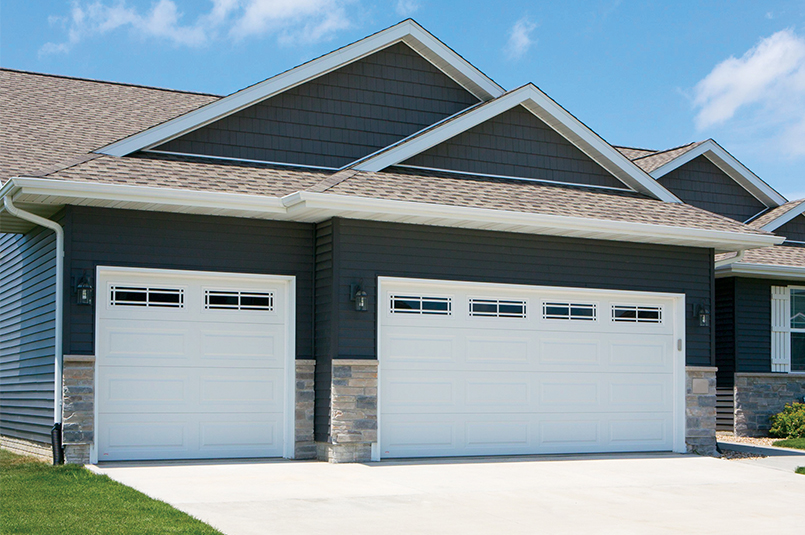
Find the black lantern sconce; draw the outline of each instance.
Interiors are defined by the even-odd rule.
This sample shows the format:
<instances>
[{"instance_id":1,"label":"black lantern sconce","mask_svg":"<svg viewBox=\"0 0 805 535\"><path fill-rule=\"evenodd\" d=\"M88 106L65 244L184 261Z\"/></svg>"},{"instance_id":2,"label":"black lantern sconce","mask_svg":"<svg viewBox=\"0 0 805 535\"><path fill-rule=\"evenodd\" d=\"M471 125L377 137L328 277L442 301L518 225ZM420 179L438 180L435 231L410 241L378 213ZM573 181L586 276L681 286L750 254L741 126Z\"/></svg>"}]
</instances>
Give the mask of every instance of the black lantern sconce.
<instances>
[{"instance_id":1,"label":"black lantern sconce","mask_svg":"<svg viewBox=\"0 0 805 535\"><path fill-rule=\"evenodd\" d=\"M93 289L92 284L85 270L82 276L75 286L76 300L76 304L89 306L93 304Z\"/></svg>"},{"instance_id":2,"label":"black lantern sconce","mask_svg":"<svg viewBox=\"0 0 805 535\"><path fill-rule=\"evenodd\" d=\"M350 284L350 300L355 303L355 310L359 312L363 312L368 310L368 295L366 291L362 289L362 282L358 284Z\"/></svg>"},{"instance_id":3,"label":"black lantern sconce","mask_svg":"<svg viewBox=\"0 0 805 535\"><path fill-rule=\"evenodd\" d=\"M697 320L700 327L710 327L710 310L707 306L701 305L694 305L694 315Z\"/></svg>"}]
</instances>

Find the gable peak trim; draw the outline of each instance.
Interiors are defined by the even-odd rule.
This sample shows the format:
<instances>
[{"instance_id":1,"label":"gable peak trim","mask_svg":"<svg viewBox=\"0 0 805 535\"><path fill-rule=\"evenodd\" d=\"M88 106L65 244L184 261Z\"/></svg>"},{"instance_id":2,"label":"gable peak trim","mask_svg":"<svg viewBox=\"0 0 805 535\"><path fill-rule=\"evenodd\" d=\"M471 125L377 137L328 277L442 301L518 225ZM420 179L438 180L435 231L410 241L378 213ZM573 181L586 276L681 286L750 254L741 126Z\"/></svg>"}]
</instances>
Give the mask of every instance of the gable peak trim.
<instances>
[{"instance_id":1,"label":"gable peak trim","mask_svg":"<svg viewBox=\"0 0 805 535\"><path fill-rule=\"evenodd\" d=\"M149 149L192 131L359 60L400 42L405 44L480 100L490 100L505 93L499 85L430 33L412 19L407 19L402 22L267 79L247 87L200 108L101 148L95 152L113 156L124 156L140 150Z\"/></svg>"}]
</instances>

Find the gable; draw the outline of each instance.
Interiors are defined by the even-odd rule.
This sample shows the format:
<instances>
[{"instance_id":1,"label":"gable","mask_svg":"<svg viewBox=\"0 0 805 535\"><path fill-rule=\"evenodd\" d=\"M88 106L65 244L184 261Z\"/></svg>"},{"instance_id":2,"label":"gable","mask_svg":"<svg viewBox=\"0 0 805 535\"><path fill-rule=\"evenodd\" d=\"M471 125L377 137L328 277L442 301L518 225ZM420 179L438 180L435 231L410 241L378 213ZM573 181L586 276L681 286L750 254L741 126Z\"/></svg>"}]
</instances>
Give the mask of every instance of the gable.
<instances>
[{"instance_id":1,"label":"gable","mask_svg":"<svg viewBox=\"0 0 805 535\"><path fill-rule=\"evenodd\" d=\"M701 155L659 178L658 182L686 203L724 216L742 222L746 221L768 207L758 200L708 159L705 155Z\"/></svg>"},{"instance_id":2,"label":"gable","mask_svg":"<svg viewBox=\"0 0 805 535\"><path fill-rule=\"evenodd\" d=\"M774 233L780 236L784 236L789 241L801 242L805 243L805 215L800 215L776 229Z\"/></svg>"},{"instance_id":3,"label":"gable","mask_svg":"<svg viewBox=\"0 0 805 535\"><path fill-rule=\"evenodd\" d=\"M567 183L613 187L625 189L625 185L579 149L525 108L519 105L404 161L400 165L491 175L535 179Z\"/></svg>"},{"instance_id":4,"label":"gable","mask_svg":"<svg viewBox=\"0 0 805 535\"><path fill-rule=\"evenodd\" d=\"M335 168L339 168L477 103L478 99L403 43L397 43L366 57L158 146L152 150Z\"/></svg>"}]
</instances>

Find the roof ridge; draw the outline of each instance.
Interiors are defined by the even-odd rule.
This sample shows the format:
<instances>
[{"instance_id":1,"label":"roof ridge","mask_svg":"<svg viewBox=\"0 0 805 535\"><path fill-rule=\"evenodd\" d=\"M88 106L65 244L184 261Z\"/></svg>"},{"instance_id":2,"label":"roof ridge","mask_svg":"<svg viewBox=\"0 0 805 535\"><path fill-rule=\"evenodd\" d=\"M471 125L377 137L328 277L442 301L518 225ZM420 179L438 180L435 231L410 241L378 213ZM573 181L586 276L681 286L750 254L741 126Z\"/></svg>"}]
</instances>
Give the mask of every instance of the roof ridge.
<instances>
[{"instance_id":1,"label":"roof ridge","mask_svg":"<svg viewBox=\"0 0 805 535\"><path fill-rule=\"evenodd\" d=\"M649 149L645 148L637 147L622 145L612 144L612 147L626 149L644 151L648 152L657 153L662 152L655 149Z\"/></svg>"},{"instance_id":2,"label":"roof ridge","mask_svg":"<svg viewBox=\"0 0 805 535\"><path fill-rule=\"evenodd\" d=\"M0 67L0 71L4 71L30 75L64 79L104 84L138 88L177 93L204 96L209 96L221 98L224 96L218 94L167 88L147 85L96 79L81 77L32 71L4 67Z\"/></svg>"},{"instance_id":3,"label":"roof ridge","mask_svg":"<svg viewBox=\"0 0 805 535\"><path fill-rule=\"evenodd\" d=\"M702 144L705 141L695 141L689 143L667 149L654 152L654 153L636 158L633 161L663 154L676 150L677 150L694 145ZM622 148L628 148L627 146Z\"/></svg>"}]
</instances>

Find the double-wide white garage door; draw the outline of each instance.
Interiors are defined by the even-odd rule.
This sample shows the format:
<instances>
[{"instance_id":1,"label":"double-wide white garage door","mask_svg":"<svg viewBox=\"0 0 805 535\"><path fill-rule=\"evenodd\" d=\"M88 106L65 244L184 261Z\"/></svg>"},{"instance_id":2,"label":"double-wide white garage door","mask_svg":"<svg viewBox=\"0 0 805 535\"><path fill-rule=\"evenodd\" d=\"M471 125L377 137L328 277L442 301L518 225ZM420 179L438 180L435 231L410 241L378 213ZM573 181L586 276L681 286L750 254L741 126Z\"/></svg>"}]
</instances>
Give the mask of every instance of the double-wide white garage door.
<instances>
[{"instance_id":1,"label":"double-wide white garage door","mask_svg":"<svg viewBox=\"0 0 805 535\"><path fill-rule=\"evenodd\" d=\"M381 278L379 298L379 457L401 457L584 452L683 451L684 373L684 298L670 295Z\"/></svg>"},{"instance_id":2,"label":"double-wide white garage door","mask_svg":"<svg viewBox=\"0 0 805 535\"><path fill-rule=\"evenodd\" d=\"M99 268L96 341L97 355L97 460L186 459L284 456L289 420L284 416L289 406L287 364L292 342L292 278L227 275L193 272Z\"/></svg>"}]
</instances>

